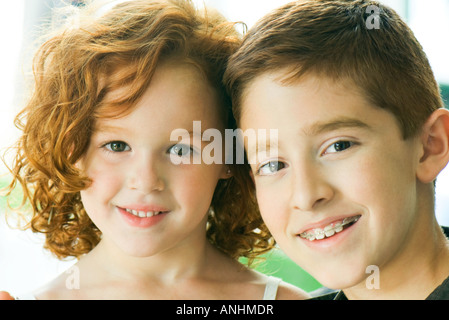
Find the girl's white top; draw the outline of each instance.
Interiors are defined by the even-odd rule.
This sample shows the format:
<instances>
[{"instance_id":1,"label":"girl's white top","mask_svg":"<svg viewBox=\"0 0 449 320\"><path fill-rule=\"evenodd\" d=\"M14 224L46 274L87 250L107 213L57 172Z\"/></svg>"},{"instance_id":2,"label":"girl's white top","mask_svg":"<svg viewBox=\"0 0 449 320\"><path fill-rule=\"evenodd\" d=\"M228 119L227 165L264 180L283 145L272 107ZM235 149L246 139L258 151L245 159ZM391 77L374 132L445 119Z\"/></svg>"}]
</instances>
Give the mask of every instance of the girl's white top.
<instances>
[{"instance_id":1,"label":"girl's white top","mask_svg":"<svg viewBox=\"0 0 449 320\"><path fill-rule=\"evenodd\" d=\"M263 300L276 300L277 293L279 285L281 281L281 279L271 276L269 276L267 281L263 298ZM17 300L37 300L35 296L31 293L26 293L28 294L23 294L16 297L14 298Z\"/></svg>"}]
</instances>

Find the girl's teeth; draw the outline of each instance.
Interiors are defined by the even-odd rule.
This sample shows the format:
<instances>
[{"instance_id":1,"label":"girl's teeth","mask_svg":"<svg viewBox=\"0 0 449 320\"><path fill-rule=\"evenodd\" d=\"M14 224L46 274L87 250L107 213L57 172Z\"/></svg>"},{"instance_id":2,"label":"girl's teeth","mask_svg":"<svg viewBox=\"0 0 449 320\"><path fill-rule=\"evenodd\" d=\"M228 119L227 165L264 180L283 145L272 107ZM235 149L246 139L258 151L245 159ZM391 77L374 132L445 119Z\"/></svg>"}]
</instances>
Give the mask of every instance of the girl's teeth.
<instances>
[{"instance_id":1,"label":"girl's teeth","mask_svg":"<svg viewBox=\"0 0 449 320\"><path fill-rule=\"evenodd\" d=\"M138 216L143 218L147 216L146 212L140 211L139 210Z\"/></svg>"},{"instance_id":2,"label":"girl's teeth","mask_svg":"<svg viewBox=\"0 0 449 320\"><path fill-rule=\"evenodd\" d=\"M160 214L161 212L151 212L140 211L129 209L125 209L127 212L135 216L142 218L147 218Z\"/></svg>"},{"instance_id":3,"label":"girl's teeth","mask_svg":"<svg viewBox=\"0 0 449 320\"><path fill-rule=\"evenodd\" d=\"M361 217L359 216L353 216L355 217L346 218L339 222L335 222L323 228L325 229L317 228L304 232L300 234L301 237L310 241L321 240L327 237L331 237L337 233L342 232L345 226L354 223Z\"/></svg>"}]
</instances>

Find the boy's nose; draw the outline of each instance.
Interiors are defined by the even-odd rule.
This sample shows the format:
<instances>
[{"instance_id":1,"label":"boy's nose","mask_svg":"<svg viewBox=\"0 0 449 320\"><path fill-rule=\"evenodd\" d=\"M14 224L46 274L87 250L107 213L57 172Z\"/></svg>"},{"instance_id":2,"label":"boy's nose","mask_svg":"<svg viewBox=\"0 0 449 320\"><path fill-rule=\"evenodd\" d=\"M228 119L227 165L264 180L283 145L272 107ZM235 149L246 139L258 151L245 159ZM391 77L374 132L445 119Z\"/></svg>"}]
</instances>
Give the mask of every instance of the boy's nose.
<instances>
[{"instance_id":1,"label":"boy's nose","mask_svg":"<svg viewBox=\"0 0 449 320\"><path fill-rule=\"evenodd\" d=\"M312 211L316 210L334 197L334 191L331 185L327 180L325 176L320 172L319 168L310 165L308 166L303 166L293 171L292 180L290 201L293 208L302 211Z\"/></svg>"},{"instance_id":2,"label":"boy's nose","mask_svg":"<svg viewBox=\"0 0 449 320\"><path fill-rule=\"evenodd\" d=\"M162 177L161 166L153 159L144 158L134 162L132 166L129 170L130 172L128 180L128 187L131 189L135 189L140 191L146 194L156 191L163 191L165 188L165 184Z\"/></svg>"}]
</instances>

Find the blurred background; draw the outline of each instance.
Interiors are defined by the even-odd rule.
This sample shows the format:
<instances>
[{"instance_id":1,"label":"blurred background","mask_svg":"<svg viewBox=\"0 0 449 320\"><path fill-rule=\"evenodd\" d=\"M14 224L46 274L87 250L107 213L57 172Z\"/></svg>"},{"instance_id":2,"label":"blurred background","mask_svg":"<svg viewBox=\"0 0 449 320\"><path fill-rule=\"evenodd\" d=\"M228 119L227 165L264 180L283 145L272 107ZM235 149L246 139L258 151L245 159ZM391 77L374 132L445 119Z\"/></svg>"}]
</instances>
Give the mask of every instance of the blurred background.
<instances>
[{"instance_id":1,"label":"blurred background","mask_svg":"<svg viewBox=\"0 0 449 320\"><path fill-rule=\"evenodd\" d=\"M30 69L33 44L41 29L42 23L60 23L62 18L83 5L83 0L74 1L64 0L16 0L2 2L0 25L2 32L3 43L0 55L0 147L1 153L16 140L18 134L13 124L14 117L23 106L25 94L25 76ZM74 260L60 261L56 259L42 249L43 237L26 232L12 229L7 226L4 217L6 199L0 196L0 290L6 290L15 294L32 291L66 270L75 262ZM437 79L441 86L443 97L448 108L449 100L449 22L449 0L385 0L380 1L394 8L411 27L427 54ZM283 0L196 0L197 7L208 6L214 7L231 21L242 21L250 28L256 21L271 10L291 1ZM260 271L272 274L302 288L308 292L321 287L316 281L286 257L279 249L267 255L266 261L256 266ZM436 193L437 201L436 207L439 224L449 226L449 168L445 168L438 180ZM0 187L6 186L8 180L8 176L0 176ZM7 173L6 168L0 162L0 174ZM54 8L67 8L60 12L56 17ZM72 6L66 7L67 2Z\"/></svg>"}]
</instances>

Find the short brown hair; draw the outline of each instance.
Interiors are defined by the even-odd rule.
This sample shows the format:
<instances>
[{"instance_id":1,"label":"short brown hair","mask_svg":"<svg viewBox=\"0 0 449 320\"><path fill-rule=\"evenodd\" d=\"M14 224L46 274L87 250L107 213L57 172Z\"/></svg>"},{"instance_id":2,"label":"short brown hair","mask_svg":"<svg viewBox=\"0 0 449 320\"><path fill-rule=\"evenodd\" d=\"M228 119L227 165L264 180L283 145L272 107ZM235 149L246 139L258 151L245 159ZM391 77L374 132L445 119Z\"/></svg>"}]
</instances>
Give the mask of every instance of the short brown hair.
<instances>
[{"instance_id":1,"label":"short brown hair","mask_svg":"<svg viewBox=\"0 0 449 320\"><path fill-rule=\"evenodd\" d=\"M357 0L352 1L332 0L295 1L273 11L262 19L245 35L242 46L230 59L224 80L232 97L235 117L239 120L241 113L241 103L247 87L258 75L286 68L286 82L297 80L308 72L333 79L348 79L361 90L370 103L393 113L398 121L404 138L415 135L435 109L443 107L440 91L424 51L409 28L392 9L375 1ZM370 24L372 18L376 19L373 29Z\"/></svg>"},{"instance_id":2,"label":"short brown hair","mask_svg":"<svg viewBox=\"0 0 449 320\"><path fill-rule=\"evenodd\" d=\"M16 124L23 133L17 145L17 151L11 171L14 179L9 187L10 193L17 183L21 183L24 193L24 200L28 200L32 207L33 214L30 224L32 230L46 234L46 247L60 258L71 256L78 257L90 251L100 240L101 232L92 222L82 206L80 191L89 187L91 181L78 170L76 164L86 152L97 119L105 116L104 110L113 110L106 116L117 116L130 111L148 87L157 65L164 59L174 58L193 63L203 72L220 97L219 105L229 114L227 128L233 129L236 125L231 113L230 100L222 83L222 79L228 57L238 49L241 39L234 26L214 11L198 11L189 0L135 0L120 3L101 16L90 15L90 6L80 10L89 14L81 17L79 26L64 29L51 36L38 50L34 60L34 88L32 96L24 110L16 119ZM259 214L247 165L230 165L233 176L229 179L219 181L212 202L213 214L209 215L207 235L208 240L219 249L235 259L241 256L251 258L270 249L273 241ZM107 93L128 84L126 94L111 103L105 102ZM127 72L119 73L121 67L126 67Z\"/></svg>"}]
</instances>

